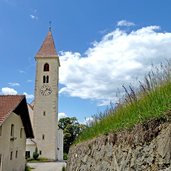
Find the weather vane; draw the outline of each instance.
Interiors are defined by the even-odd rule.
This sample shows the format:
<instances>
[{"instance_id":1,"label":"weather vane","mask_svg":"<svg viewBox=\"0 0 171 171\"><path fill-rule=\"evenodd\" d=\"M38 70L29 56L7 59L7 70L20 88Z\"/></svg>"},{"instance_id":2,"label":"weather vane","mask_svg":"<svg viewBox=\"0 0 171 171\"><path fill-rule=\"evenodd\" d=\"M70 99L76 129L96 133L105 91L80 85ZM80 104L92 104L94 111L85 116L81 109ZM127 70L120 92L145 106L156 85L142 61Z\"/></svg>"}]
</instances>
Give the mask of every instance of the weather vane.
<instances>
[{"instance_id":1,"label":"weather vane","mask_svg":"<svg viewBox=\"0 0 171 171\"><path fill-rule=\"evenodd\" d=\"M49 22L49 31L51 31L51 26L52 22L50 20Z\"/></svg>"}]
</instances>

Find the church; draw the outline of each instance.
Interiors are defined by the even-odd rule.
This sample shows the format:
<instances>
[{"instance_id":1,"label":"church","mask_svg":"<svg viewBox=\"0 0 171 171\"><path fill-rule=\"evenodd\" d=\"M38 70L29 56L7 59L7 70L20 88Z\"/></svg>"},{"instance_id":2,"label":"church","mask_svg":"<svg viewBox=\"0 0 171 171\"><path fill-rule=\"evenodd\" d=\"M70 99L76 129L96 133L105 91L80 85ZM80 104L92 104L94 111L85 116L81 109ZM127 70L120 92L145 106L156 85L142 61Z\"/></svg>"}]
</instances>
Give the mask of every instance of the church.
<instances>
[{"instance_id":1,"label":"church","mask_svg":"<svg viewBox=\"0 0 171 171\"><path fill-rule=\"evenodd\" d=\"M40 158L46 158L52 160L63 160L63 131L58 126L58 89L59 71L60 63L55 46L54 41L51 30L50 27L47 35L35 57L36 65L36 75L35 84L34 101L30 104L28 104L29 113L34 134L34 139L27 139L26 146L26 158L32 158L36 148L37 148Z\"/></svg>"}]
</instances>

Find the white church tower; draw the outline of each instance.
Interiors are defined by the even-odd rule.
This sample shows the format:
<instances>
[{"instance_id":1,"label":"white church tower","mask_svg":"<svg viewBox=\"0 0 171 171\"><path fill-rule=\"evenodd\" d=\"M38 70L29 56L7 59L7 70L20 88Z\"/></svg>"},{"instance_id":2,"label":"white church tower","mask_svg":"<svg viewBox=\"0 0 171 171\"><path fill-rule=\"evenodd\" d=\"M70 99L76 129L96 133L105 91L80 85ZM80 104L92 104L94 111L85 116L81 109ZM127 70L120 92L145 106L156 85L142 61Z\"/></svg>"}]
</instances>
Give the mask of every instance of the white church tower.
<instances>
[{"instance_id":1,"label":"white church tower","mask_svg":"<svg viewBox=\"0 0 171 171\"><path fill-rule=\"evenodd\" d=\"M57 158L57 139L58 109L58 88L59 70L60 62L56 51L51 29L49 29L49 31L40 49L36 55L35 57L36 63L36 70L35 93L34 105L33 116L33 126L35 139L34 140L36 143L40 157L44 157L50 159L56 160Z\"/></svg>"}]
</instances>

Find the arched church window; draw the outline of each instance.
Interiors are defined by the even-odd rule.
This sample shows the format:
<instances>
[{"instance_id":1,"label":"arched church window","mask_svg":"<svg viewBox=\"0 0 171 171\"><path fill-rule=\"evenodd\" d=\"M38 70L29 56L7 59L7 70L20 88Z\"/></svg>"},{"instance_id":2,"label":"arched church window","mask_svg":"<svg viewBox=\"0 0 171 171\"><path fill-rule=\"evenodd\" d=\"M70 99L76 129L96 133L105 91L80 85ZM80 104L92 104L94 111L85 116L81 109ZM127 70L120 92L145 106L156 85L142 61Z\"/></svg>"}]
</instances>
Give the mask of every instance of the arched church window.
<instances>
[{"instance_id":1,"label":"arched church window","mask_svg":"<svg viewBox=\"0 0 171 171\"><path fill-rule=\"evenodd\" d=\"M20 138L22 138L23 134L23 128L21 128L20 131Z\"/></svg>"},{"instance_id":2,"label":"arched church window","mask_svg":"<svg viewBox=\"0 0 171 171\"><path fill-rule=\"evenodd\" d=\"M14 124L11 124L11 131L10 135L13 136L14 136Z\"/></svg>"},{"instance_id":3,"label":"arched church window","mask_svg":"<svg viewBox=\"0 0 171 171\"><path fill-rule=\"evenodd\" d=\"M43 83L46 83L46 76L43 76Z\"/></svg>"},{"instance_id":4,"label":"arched church window","mask_svg":"<svg viewBox=\"0 0 171 171\"><path fill-rule=\"evenodd\" d=\"M49 83L49 76L43 76L43 83Z\"/></svg>"},{"instance_id":5,"label":"arched church window","mask_svg":"<svg viewBox=\"0 0 171 171\"><path fill-rule=\"evenodd\" d=\"M45 135L43 133L42 138L43 141L45 139Z\"/></svg>"},{"instance_id":6,"label":"arched church window","mask_svg":"<svg viewBox=\"0 0 171 171\"><path fill-rule=\"evenodd\" d=\"M49 71L49 65L50 64L46 63L44 65L44 69L45 73L47 71Z\"/></svg>"},{"instance_id":7,"label":"arched church window","mask_svg":"<svg viewBox=\"0 0 171 171\"><path fill-rule=\"evenodd\" d=\"M49 76L46 76L46 83L49 83Z\"/></svg>"}]
</instances>

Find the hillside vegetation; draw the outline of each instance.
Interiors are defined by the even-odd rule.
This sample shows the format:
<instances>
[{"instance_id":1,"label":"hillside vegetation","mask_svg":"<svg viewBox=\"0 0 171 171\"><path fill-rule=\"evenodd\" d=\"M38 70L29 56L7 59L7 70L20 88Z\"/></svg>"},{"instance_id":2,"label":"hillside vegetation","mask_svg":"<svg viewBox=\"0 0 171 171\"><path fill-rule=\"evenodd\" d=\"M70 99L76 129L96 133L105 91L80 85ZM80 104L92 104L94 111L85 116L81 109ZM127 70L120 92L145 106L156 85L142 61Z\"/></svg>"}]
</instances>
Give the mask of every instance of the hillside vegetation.
<instances>
[{"instance_id":1,"label":"hillside vegetation","mask_svg":"<svg viewBox=\"0 0 171 171\"><path fill-rule=\"evenodd\" d=\"M123 129L127 129L131 128L136 124L141 123L153 118L160 118L165 116L171 109L171 70L170 61L166 61L168 62L163 65L163 64L157 67L153 67L152 71L147 74L143 82L139 82L139 88L135 89L131 86L127 87L123 86L126 95L120 99L119 103L115 107L111 107L104 112L99 115L94 117L95 119L91 126L84 131L82 133L77 139L76 143L88 140L101 135L122 130Z\"/></svg>"}]
</instances>

